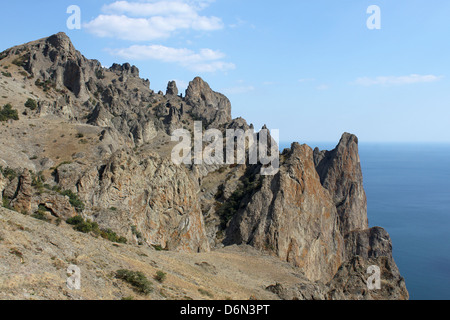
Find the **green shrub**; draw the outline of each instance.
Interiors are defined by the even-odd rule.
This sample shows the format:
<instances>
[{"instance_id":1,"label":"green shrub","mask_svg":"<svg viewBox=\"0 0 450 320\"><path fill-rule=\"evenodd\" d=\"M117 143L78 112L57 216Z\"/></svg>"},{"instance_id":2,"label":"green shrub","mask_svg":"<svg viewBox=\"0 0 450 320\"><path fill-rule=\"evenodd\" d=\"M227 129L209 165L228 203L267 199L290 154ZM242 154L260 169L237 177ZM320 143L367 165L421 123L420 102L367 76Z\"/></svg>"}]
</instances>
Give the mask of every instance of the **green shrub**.
<instances>
[{"instance_id":1,"label":"green shrub","mask_svg":"<svg viewBox=\"0 0 450 320\"><path fill-rule=\"evenodd\" d=\"M90 220L85 220L80 216L76 216L66 220L66 223L74 226L74 230L85 233L89 233L92 232L97 235L103 238L112 242L127 244L127 240L125 237L119 236L116 233L109 229L100 229L97 223Z\"/></svg>"},{"instance_id":2,"label":"green shrub","mask_svg":"<svg viewBox=\"0 0 450 320\"><path fill-rule=\"evenodd\" d=\"M7 209L12 210L14 209L10 206L10 202L8 198L4 196L2 198L2 206Z\"/></svg>"},{"instance_id":3,"label":"green shrub","mask_svg":"<svg viewBox=\"0 0 450 320\"><path fill-rule=\"evenodd\" d=\"M84 219L80 216L77 216L70 218L65 221L70 225L76 225L80 224L84 222Z\"/></svg>"},{"instance_id":4,"label":"green shrub","mask_svg":"<svg viewBox=\"0 0 450 320\"><path fill-rule=\"evenodd\" d=\"M127 243L127 239L121 236L119 236L113 231L109 229L105 229L107 230L100 230L100 236L105 239L109 240L109 241L118 243L122 243L126 244Z\"/></svg>"},{"instance_id":5,"label":"green shrub","mask_svg":"<svg viewBox=\"0 0 450 320\"><path fill-rule=\"evenodd\" d=\"M160 245L152 245L153 248L157 251L168 251L168 250L164 248Z\"/></svg>"},{"instance_id":6,"label":"green shrub","mask_svg":"<svg viewBox=\"0 0 450 320\"><path fill-rule=\"evenodd\" d=\"M225 203L221 204L217 207L217 213L221 220L221 228L225 229L228 223L234 216L240 208L242 203L246 198L250 196L256 191L260 189L262 185L262 176L259 177L253 174L248 170L245 174L241 181L242 183L233 193L230 197ZM219 191L216 197L220 195L221 188L219 188Z\"/></svg>"},{"instance_id":7,"label":"green shrub","mask_svg":"<svg viewBox=\"0 0 450 320\"><path fill-rule=\"evenodd\" d=\"M207 296L211 298L214 298L213 294L208 291L204 289L200 289L202 288L198 289L199 293L200 293L205 296Z\"/></svg>"},{"instance_id":8,"label":"green shrub","mask_svg":"<svg viewBox=\"0 0 450 320\"><path fill-rule=\"evenodd\" d=\"M12 77L12 74L9 72L1 72L4 77Z\"/></svg>"},{"instance_id":9,"label":"green shrub","mask_svg":"<svg viewBox=\"0 0 450 320\"><path fill-rule=\"evenodd\" d=\"M81 212L84 210L85 206L83 202L79 199L78 195L74 193L70 190L66 190L59 193L61 194L61 195L70 197L69 198L69 201L71 205L75 208L77 212Z\"/></svg>"},{"instance_id":10,"label":"green shrub","mask_svg":"<svg viewBox=\"0 0 450 320\"><path fill-rule=\"evenodd\" d=\"M32 215L33 218L44 221L48 222L49 220L47 216L47 209L44 205L40 204L37 211Z\"/></svg>"},{"instance_id":11,"label":"green shrub","mask_svg":"<svg viewBox=\"0 0 450 320\"><path fill-rule=\"evenodd\" d=\"M143 238L142 233L138 231L136 226L132 225L134 226L131 226L131 230L133 235L135 235L138 239L142 239Z\"/></svg>"},{"instance_id":12,"label":"green shrub","mask_svg":"<svg viewBox=\"0 0 450 320\"><path fill-rule=\"evenodd\" d=\"M154 277L155 279L156 280L161 283L166 279L167 275L167 274L162 271L158 271Z\"/></svg>"},{"instance_id":13,"label":"green shrub","mask_svg":"<svg viewBox=\"0 0 450 320\"><path fill-rule=\"evenodd\" d=\"M142 294L146 295L152 292L153 291L152 284L142 272L139 272L123 269L116 271L116 278L120 279L128 283L133 286L136 291Z\"/></svg>"},{"instance_id":14,"label":"green shrub","mask_svg":"<svg viewBox=\"0 0 450 320\"><path fill-rule=\"evenodd\" d=\"M21 67L25 66L25 64L28 58L25 56L21 56L17 58L12 61L13 64L18 66Z\"/></svg>"},{"instance_id":15,"label":"green shrub","mask_svg":"<svg viewBox=\"0 0 450 320\"><path fill-rule=\"evenodd\" d=\"M2 110L0 112L0 121L7 121L11 119L14 120L19 120L18 111L14 109L13 109L12 105L8 103L9 104L4 105Z\"/></svg>"},{"instance_id":16,"label":"green shrub","mask_svg":"<svg viewBox=\"0 0 450 320\"><path fill-rule=\"evenodd\" d=\"M18 176L16 172L12 169L8 167L3 169L0 165L0 171L6 179L7 178L10 182Z\"/></svg>"},{"instance_id":17,"label":"green shrub","mask_svg":"<svg viewBox=\"0 0 450 320\"><path fill-rule=\"evenodd\" d=\"M25 106L26 107L32 110L36 110L37 108L37 102L33 99L30 98L26 101Z\"/></svg>"},{"instance_id":18,"label":"green shrub","mask_svg":"<svg viewBox=\"0 0 450 320\"><path fill-rule=\"evenodd\" d=\"M74 228L75 230L83 233L87 233L98 230L98 224L95 222L90 221L92 220L87 220L82 223L75 226Z\"/></svg>"}]
</instances>

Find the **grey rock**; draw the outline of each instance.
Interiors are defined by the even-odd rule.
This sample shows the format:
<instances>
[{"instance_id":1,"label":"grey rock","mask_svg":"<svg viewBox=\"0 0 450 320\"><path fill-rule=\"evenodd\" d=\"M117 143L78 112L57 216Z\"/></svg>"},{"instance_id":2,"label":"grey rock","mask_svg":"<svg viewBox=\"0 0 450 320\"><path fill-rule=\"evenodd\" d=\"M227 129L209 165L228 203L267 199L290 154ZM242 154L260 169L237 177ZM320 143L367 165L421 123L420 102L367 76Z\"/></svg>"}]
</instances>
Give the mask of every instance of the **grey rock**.
<instances>
[{"instance_id":1,"label":"grey rock","mask_svg":"<svg viewBox=\"0 0 450 320\"><path fill-rule=\"evenodd\" d=\"M170 81L168 84L167 88L166 95L171 96L177 96L178 94L178 89L175 81Z\"/></svg>"},{"instance_id":2,"label":"grey rock","mask_svg":"<svg viewBox=\"0 0 450 320\"><path fill-rule=\"evenodd\" d=\"M225 96L212 90L208 84L199 77L197 77L192 81L190 82L186 92L185 100L188 105L192 106L192 113L195 117L203 119L207 128L217 128L224 124L228 123L232 120L231 113L231 103Z\"/></svg>"},{"instance_id":3,"label":"grey rock","mask_svg":"<svg viewBox=\"0 0 450 320\"><path fill-rule=\"evenodd\" d=\"M345 234L354 230L364 230L368 228L367 209L367 200L363 185L363 179L358 148L358 140L356 136L346 133L345 132L336 148L331 151L320 151L316 148L314 152L314 162L322 184L331 194L339 215L340 226L341 234Z\"/></svg>"}]
</instances>

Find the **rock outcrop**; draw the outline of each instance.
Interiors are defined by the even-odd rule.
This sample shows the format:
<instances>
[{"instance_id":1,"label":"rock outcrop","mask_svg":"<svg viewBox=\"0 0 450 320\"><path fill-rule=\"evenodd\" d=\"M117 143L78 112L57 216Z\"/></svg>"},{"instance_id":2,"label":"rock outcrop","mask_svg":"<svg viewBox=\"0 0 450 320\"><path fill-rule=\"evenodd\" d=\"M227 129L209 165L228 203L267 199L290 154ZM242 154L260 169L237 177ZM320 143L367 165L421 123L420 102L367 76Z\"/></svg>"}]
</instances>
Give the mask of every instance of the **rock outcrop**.
<instances>
[{"instance_id":1,"label":"rock outcrop","mask_svg":"<svg viewBox=\"0 0 450 320\"><path fill-rule=\"evenodd\" d=\"M178 94L178 89L175 81L170 81L168 84L166 94L168 96L177 96Z\"/></svg>"},{"instance_id":2,"label":"rock outcrop","mask_svg":"<svg viewBox=\"0 0 450 320\"><path fill-rule=\"evenodd\" d=\"M232 120L231 113L231 102L223 95L213 91L207 83L203 81L200 77L196 77L193 81L190 82L186 92L186 96L185 99L186 103L192 107L192 111L191 112L196 118L201 119L206 122L206 127L217 128L231 121Z\"/></svg>"},{"instance_id":3,"label":"rock outcrop","mask_svg":"<svg viewBox=\"0 0 450 320\"><path fill-rule=\"evenodd\" d=\"M31 175L29 170L25 169L19 178L19 182L17 191L14 199L11 205L16 211L23 213L30 214L32 207L32 202L33 190L31 185L32 181Z\"/></svg>"},{"instance_id":4,"label":"rock outcrop","mask_svg":"<svg viewBox=\"0 0 450 320\"><path fill-rule=\"evenodd\" d=\"M112 241L128 242L128 250L168 250L183 257L196 253L207 254L212 250L222 250L227 260L242 249L247 263L264 275L274 275L259 267L259 262L270 261L271 268L276 265L291 270L281 280L270 279L257 285L261 297L288 299L408 299L404 281L392 257L392 242L384 228L368 228L367 207L356 136L346 133L333 151L322 151L295 143L280 155L280 169L275 175L261 176L261 165L235 164L176 165L170 158L175 145L170 136L175 129L193 130L195 121L203 121L203 129L254 129L243 118L232 119L230 101L223 95L212 90L208 83L198 77L191 81L183 99L174 80L168 83L166 94L150 90L150 81L139 78L139 69L127 63L104 68L98 61L85 59L63 32L50 37L15 47L2 52L0 62L8 64L12 79L5 79L2 86L15 93L13 103L21 118L0 128L0 190L5 206L21 213L17 221L34 217L49 222L45 224L26 223L35 230L58 237L57 245L66 246L65 231L73 229L63 221L78 215L92 228L78 228L91 234L83 238L99 242L93 237L105 237ZM367 269L372 265L381 269L383 289L375 292L367 288ZM200 262L190 266L220 277L222 269ZM24 106L28 99L34 100L31 108ZM14 228L3 220L4 228ZM9 103L2 95L0 103ZM8 268L18 261L8 261ZM62 252L61 259L70 259ZM9 236L18 230L8 230Z\"/></svg>"},{"instance_id":5,"label":"rock outcrop","mask_svg":"<svg viewBox=\"0 0 450 320\"><path fill-rule=\"evenodd\" d=\"M338 223L336 208L327 191L321 186L319 177L314 167L313 152L310 147L294 143L289 154L285 155L286 158L277 175L264 177L261 188L253 194L247 205L242 208L233 219L228 230L227 242L249 244L263 250L271 251L283 260L290 262L301 269L310 280L327 280L331 279L343 261L344 242L338 228Z\"/></svg>"},{"instance_id":6,"label":"rock outcrop","mask_svg":"<svg viewBox=\"0 0 450 320\"><path fill-rule=\"evenodd\" d=\"M355 230L364 230L368 228L367 209L367 201L365 192L363 186L363 178L358 149L358 140L356 136L346 133L345 132L336 148L331 151L319 151L318 147L314 151L314 161L322 184L331 194L339 215L340 229L343 235Z\"/></svg>"},{"instance_id":7,"label":"rock outcrop","mask_svg":"<svg viewBox=\"0 0 450 320\"><path fill-rule=\"evenodd\" d=\"M80 197L93 208L93 218L102 225L130 238L132 237L131 226L137 226L138 230L150 245L157 245L170 250L180 250L190 252L200 252L209 251L209 247L205 232L203 217L197 196L195 183L191 178L186 168L174 166L169 159L161 159L158 155L149 156L141 166L132 156L122 151L114 154L106 165L89 171L78 180L77 187ZM96 212L95 208L102 208L109 209Z\"/></svg>"}]
</instances>

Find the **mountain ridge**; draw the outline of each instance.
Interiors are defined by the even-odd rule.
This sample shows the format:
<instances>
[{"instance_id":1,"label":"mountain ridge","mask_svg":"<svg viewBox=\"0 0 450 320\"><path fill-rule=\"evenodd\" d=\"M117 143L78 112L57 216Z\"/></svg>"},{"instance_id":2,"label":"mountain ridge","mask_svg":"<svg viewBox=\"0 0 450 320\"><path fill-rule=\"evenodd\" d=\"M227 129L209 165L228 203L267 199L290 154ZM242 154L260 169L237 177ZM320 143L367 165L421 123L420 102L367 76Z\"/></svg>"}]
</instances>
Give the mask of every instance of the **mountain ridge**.
<instances>
[{"instance_id":1,"label":"mountain ridge","mask_svg":"<svg viewBox=\"0 0 450 320\"><path fill-rule=\"evenodd\" d=\"M345 132L334 151L322 151L295 143L280 154L280 171L273 176L260 176L261 165L244 164L240 165L176 165L169 159L174 145L170 136L174 130L182 128L191 132L195 121L202 121L205 129L238 129L247 130L254 127L241 118L231 119L231 102L223 95L214 91L200 76L190 82L183 98L174 81L168 83L166 94L150 90L150 81L139 78L139 69L127 63L105 68L96 60L89 60L76 50L71 41L63 32L52 36L5 50L0 56L1 67L6 71L2 76L0 105L9 103L18 110L19 120L9 120L1 126L0 185L4 206L26 215L65 225L72 218L79 216L99 227L88 232L95 237L121 236L131 246L160 249L194 254L220 250L233 246L249 246L290 264L305 276L309 291L304 293L298 284L286 283L270 287L280 298L356 299L408 299L408 294L404 282L392 257L392 244L388 234L382 228L368 228L367 201L364 189L356 136ZM378 292L369 291L364 281L369 262L381 266L385 288Z\"/></svg>"}]
</instances>

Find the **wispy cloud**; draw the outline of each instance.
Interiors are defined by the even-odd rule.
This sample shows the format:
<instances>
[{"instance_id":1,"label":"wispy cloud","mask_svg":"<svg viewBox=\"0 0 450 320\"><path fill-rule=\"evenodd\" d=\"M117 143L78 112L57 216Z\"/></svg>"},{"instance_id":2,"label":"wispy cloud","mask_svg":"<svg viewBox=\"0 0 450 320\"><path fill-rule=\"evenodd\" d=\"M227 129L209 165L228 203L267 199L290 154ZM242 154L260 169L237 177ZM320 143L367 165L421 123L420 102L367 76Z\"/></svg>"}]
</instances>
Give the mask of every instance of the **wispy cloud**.
<instances>
[{"instance_id":1,"label":"wispy cloud","mask_svg":"<svg viewBox=\"0 0 450 320\"><path fill-rule=\"evenodd\" d=\"M219 51L208 49L202 49L197 52L184 48L175 48L159 45L134 45L128 48L112 49L107 49L111 54L125 59L136 60L155 60L168 63L175 63L185 68L195 72L206 72L225 71L235 69L235 64L223 61L225 54Z\"/></svg>"},{"instance_id":2,"label":"wispy cloud","mask_svg":"<svg viewBox=\"0 0 450 320\"><path fill-rule=\"evenodd\" d=\"M411 74L407 76L381 76L373 78L367 77L362 77L357 79L353 84L364 86L372 86L376 85L389 86L404 85L420 83L426 83L435 82L441 80L443 76Z\"/></svg>"},{"instance_id":3,"label":"wispy cloud","mask_svg":"<svg viewBox=\"0 0 450 320\"><path fill-rule=\"evenodd\" d=\"M168 38L176 32L182 30L212 31L221 29L225 26L220 18L213 16L203 16L198 13L208 6L212 1L205 0L201 1L177 0L161 0L159 1L134 2L126 1L117 1L102 7L102 13L95 18L83 25L87 31L97 36L114 38L123 40L140 41L147 41Z\"/></svg>"}]
</instances>

